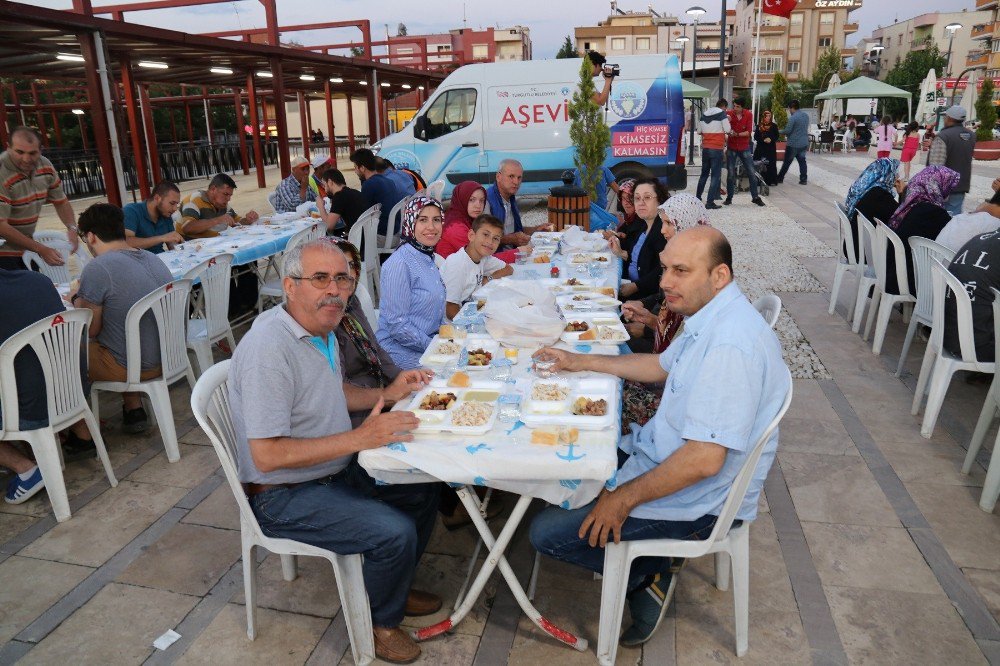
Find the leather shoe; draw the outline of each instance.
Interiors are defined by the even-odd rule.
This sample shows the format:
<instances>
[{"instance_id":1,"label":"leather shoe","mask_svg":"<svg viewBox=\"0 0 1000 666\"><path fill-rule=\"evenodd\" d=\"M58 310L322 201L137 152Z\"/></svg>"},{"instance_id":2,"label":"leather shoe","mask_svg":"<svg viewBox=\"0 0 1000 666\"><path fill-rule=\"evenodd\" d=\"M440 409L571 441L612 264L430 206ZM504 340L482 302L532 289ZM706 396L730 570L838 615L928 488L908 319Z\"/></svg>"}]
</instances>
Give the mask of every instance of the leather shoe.
<instances>
[{"instance_id":1,"label":"leather shoe","mask_svg":"<svg viewBox=\"0 0 1000 666\"><path fill-rule=\"evenodd\" d=\"M373 627L375 653L378 658L388 662L402 664L410 663L416 660L421 655L421 649L410 636L410 635L398 627L391 628Z\"/></svg>"},{"instance_id":2,"label":"leather shoe","mask_svg":"<svg viewBox=\"0 0 1000 666\"><path fill-rule=\"evenodd\" d=\"M408 594L404 613L406 616L415 617L430 615L441 609L442 605L442 601L440 597L432 593L411 589Z\"/></svg>"}]
</instances>

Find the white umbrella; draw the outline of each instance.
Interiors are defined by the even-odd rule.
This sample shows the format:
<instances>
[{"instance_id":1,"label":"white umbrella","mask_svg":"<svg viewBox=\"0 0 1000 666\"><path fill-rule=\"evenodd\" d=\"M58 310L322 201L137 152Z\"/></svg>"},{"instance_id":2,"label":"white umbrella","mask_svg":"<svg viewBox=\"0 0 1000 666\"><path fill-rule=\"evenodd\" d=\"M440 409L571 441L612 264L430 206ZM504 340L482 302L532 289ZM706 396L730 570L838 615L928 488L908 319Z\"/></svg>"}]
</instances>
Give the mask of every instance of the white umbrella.
<instances>
[{"instance_id":1,"label":"white umbrella","mask_svg":"<svg viewBox=\"0 0 1000 666\"><path fill-rule=\"evenodd\" d=\"M918 122L922 124L929 122L935 117L936 111L936 93L937 79L935 70L932 67L921 84L920 95L914 119Z\"/></svg>"},{"instance_id":2,"label":"white umbrella","mask_svg":"<svg viewBox=\"0 0 1000 666\"><path fill-rule=\"evenodd\" d=\"M821 124L828 126L831 124L833 115L843 115L843 108L841 100L829 100L824 102L820 117ZM834 73L831 77L826 91L828 92L836 88L841 84L841 80L838 74Z\"/></svg>"},{"instance_id":3,"label":"white umbrella","mask_svg":"<svg viewBox=\"0 0 1000 666\"><path fill-rule=\"evenodd\" d=\"M978 83L978 75L977 70L972 70L967 77L967 86L961 98L961 105L966 111L967 117L967 121L972 121L976 119L976 111L975 107L978 97L977 85Z\"/></svg>"}]
</instances>

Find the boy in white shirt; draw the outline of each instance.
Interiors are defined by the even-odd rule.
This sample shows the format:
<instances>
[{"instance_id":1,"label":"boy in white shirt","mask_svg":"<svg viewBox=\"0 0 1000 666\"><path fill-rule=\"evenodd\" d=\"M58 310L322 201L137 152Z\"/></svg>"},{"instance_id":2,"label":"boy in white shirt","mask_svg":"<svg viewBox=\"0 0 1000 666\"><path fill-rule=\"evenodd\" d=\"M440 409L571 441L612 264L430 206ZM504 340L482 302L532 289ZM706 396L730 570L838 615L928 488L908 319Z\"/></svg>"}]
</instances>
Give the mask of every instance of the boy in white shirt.
<instances>
[{"instance_id":1,"label":"boy in white shirt","mask_svg":"<svg viewBox=\"0 0 1000 666\"><path fill-rule=\"evenodd\" d=\"M455 317L463 304L477 288L492 279L496 279L513 273L513 268L493 255L499 247L503 233L503 223L497 218L488 214L482 214L475 219L468 234L469 241L464 250L451 254L440 268L441 275L446 288L446 315L450 319Z\"/></svg>"}]
</instances>

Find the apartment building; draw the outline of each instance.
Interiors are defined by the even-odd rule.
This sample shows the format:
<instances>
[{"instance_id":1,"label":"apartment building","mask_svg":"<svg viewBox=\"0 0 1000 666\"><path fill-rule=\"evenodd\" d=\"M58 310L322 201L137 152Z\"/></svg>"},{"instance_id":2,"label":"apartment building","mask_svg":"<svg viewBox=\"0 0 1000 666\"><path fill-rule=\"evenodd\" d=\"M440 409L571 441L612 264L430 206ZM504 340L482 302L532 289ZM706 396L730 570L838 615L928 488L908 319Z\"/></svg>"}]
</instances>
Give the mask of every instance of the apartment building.
<instances>
[{"instance_id":1,"label":"apartment building","mask_svg":"<svg viewBox=\"0 0 1000 666\"><path fill-rule=\"evenodd\" d=\"M389 64L418 67L421 63L420 54L426 39L428 66L459 65L475 62L493 62L531 59L532 49L529 27L514 26L509 28L498 28L490 27L480 30L461 28L451 30L446 33L389 37Z\"/></svg>"},{"instance_id":2,"label":"apartment building","mask_svg":"<svg viewBox=\"0 0 1000 666\"><path fill-rule=\"evenodd\" d=\"M862 6L862 0L800 0L789 19L764 14L760 31L760 48L758 68L758 90L765 95L776 73L780 72L793 82L810 76L820 55L831 45L845 51L847 36L858 31L858 24L850 18L850 13ZM757 33L756 14L757 3L753 0L737 0L732 59L735 64L736 86L752 87L754 66L753 55Z\"/></svg>"},{"instance_id":3,"label":"apartment building","mask_svg":"<svg viewBox=\"0 0 1000 666\"><path fill-rule=\"evenodd\" d=\"M975 6L976 14L986 13L987 17L984 22L977 21L972 24L969 35L974 44L966 55L965 66L985 65L987 75L995 79L1000 77L1000 2L996 0L977 0ZM994 94L1000 96L1000 89Z\"/></svg>"},{"instance_id":4,"label":"apartment building","mask_svg":"<svg viewBox=\"0 0 1000 666\"><path fill-rule=\"evenodd\" d=\"M956 12L931 12L876 29L871 38L883 48L869 57L879 74L879 78L884 79L887 73L910 52L928 48L935 43L942 54L947 54L952 43L951 57L944 73L956 75L968 65L988 64L988 52L984 37L992 35L992 30L987 31L984 26L992 27L993 11L978 10ZM961 25L954 32L954 41L951 40L951 31L945 27L954 24Z\"/></svg>"}]
</instances>

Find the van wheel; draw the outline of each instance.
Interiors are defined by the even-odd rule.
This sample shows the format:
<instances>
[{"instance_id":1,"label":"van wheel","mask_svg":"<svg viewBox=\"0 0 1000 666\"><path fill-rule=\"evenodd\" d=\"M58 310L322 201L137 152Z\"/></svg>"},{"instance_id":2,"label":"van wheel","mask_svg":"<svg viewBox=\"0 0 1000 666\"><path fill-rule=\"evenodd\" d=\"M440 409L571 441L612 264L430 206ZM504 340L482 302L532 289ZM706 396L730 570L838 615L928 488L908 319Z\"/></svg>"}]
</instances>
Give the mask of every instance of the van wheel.
<instances>
[{"instance_id":1,"label":"van wheel","mask_svg":"<svg viewBox=\"0 0 1000 666\"><path fill-rule=\"evenodd\" d=\"M652 171L643 165L636 163L620 163L612 169L615 179L619 183L626 179L633 179L637 180L652 177Z\"/></svg>"}]
</instances>

